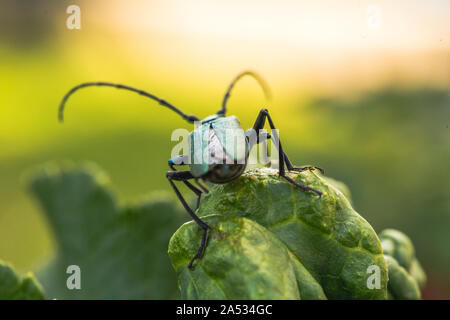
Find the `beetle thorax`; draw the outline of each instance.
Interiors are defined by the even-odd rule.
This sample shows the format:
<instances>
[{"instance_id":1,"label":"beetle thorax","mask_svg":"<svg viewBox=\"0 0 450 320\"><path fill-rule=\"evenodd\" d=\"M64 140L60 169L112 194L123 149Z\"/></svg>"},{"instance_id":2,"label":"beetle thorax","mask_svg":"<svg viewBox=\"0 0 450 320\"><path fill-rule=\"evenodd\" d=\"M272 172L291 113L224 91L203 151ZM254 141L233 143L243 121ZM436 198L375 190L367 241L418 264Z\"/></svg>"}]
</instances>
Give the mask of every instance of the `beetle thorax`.
<instances>
[{"instance_id":1,"label":"beetle thorax","mask_svg":"<svg viewBox=\"0 0 450 320\"><path fill-rule=\"evenodd\" d=\"M226 183L240 176L245 169L246 163L246 156L247 140L238 120L235 116L226 117L206 118L203 123L192 132L190 136L191 164L190 169L194 177L200 177L213 183Z\"/></svg>"}]
</instances>

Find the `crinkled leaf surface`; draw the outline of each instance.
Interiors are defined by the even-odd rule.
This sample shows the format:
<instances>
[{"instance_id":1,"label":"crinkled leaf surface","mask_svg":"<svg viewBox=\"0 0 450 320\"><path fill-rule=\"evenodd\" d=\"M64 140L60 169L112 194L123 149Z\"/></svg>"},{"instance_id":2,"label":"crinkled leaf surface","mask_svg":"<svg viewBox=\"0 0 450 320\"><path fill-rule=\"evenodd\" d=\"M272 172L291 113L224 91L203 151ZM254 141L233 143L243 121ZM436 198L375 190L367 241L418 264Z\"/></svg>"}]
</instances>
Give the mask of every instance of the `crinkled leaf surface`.
<instances>
[{"instance_id":1,"label":"crinkled leaf surface","mask_svg":"<svg viewBox=\"0 0 450 320\"><path fill-rule=\"evenodd\" d=\"M207 253L200 264L192 271L185 267L190 261L190 254L197 249L201 230L191 222L184 225L179 229L170 242L169 252L179 273L182 291L182 297L194 299L298 299L302 298L317 299L326 299L322 289L313 277L278 238L263 227L250 219L228 216L209 216L204 218L206 223L214 227L211 232ZM184 239L196 239L185 243Z\"/></svg>"},{"instance_id":2,"label":"crinkled leaf surface","mask_svg":"<svg viewBox=\"0 0 450 320\"><path fill-rule=\"evenodd\" d=\"M22 277L18 275L12 268L11 266L5 263L0 260L0 300L40 300L44 299L44 293L42 288L31 272Z\"/></svg>"},{"instance_id":3,"label":"crinkled leaf surface","mask_svg":"<svg viewBox=\"0 0 450 320\"><path fill-rule=\"evenodd\" d=\"M426 279L426 275L418 260L415 255L415 250L409 237L397 230L391 229L386 229L379 234L379 235L389 270L389 276L388 289L391 297L395 299L421 299L420 290L425 285Z\"/></svg>"},{"instance_id":4,"label":"crinkled leaf surface","mask_svg":"<svg viewBox=\"0 0 450 320\"><path fill-rule=\"evenodd\" d=\"M182 297L190 299L229 298L276 299L320 298L337 299L387 299L388 270L379 239L369 223L356 212L344 195L332 182L321 177L315 172L290 173L291 177L301 183L321 191L323 195L320 199L316 194L303 192L293 187L278 176L275 170L263 168L249 171L237 180L227 184L214 186L209 194L205 195L197 214L205 218L212 228L204 258L197 262L194 271L187 270L187 262L194 256L200 242L201 230L192 223L186 224L173 235L169 248L172 263L179 277ZM368 268L376 264L380 269L380 289L369 289L367 285ZM302 295L301 277L315 293ZM254 277L241 276L243 270ZM230 226L238 228L239 233L232 232ZM322 288L324 295L317 288L317 284ZM212 220L211 215L220 215ZM297 273L292 265L297 265Z\"/></svg>"},{"instance_id":5,"label":"crinkled leaf surface","mask_svg":"<svg viewBox=\"0 0 450 320\"><path fill-rule=\"evenodd\" d=\"M162 194L156 194L142 204L124 207L118 206L116 198L107 186L105 177L98 169L69 167L62 168L49 166L41 170L34 179L30 188L41 204L53 232L57 245L57 255L55 260L38 275L46 289L49 298L68 299L165 299L177 297L176 278L166 253L169 237L184 220L185 216L172 197ZM81 270L81 290L67 290L66 281L69 276L66 272L68 265L78 265Z\"/></svg>"}]
</instances>

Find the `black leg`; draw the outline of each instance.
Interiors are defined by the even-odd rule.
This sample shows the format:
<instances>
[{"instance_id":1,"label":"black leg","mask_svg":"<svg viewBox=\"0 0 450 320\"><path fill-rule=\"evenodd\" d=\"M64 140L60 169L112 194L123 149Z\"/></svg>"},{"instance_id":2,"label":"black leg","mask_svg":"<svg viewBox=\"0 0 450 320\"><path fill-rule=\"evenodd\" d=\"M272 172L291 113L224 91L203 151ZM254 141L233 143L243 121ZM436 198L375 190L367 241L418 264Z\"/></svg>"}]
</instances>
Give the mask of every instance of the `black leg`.
<instances>
[{"instance_id":1,"label":"black leg","mask_svg":"<svg viewBox=\"0 0 450 320\"><path fill-rule=\"evenodd\" d=\"M197 198L196 210L199 208L201 199L202 191L197 188L188 181L184 180L181 181L192 191L196 194ZM175 158L168 161L169 167L174 171L178 171L175 167L175 165L185 165L185 160L186 156L182 155L184 156L179 156ZM198 185L198 179L194 179L197 183Z\"/></svg>"},{"instance_id":2,"label":"black leg","mask_svg":"<svg viewBox=\"0 0 450 320\"><path fill-rule=\"evenodd\" d=\"M314 170L318 170L323 174L324 174L324 170L322 168L315 166L295 167L293 166L285 152L283 152L284 156L285 163L288 170L289 171L295 171L300 172L308 170L312 171ZM264 135L258 137L257 143L261 143L272 138L269 133L265 133ZM276 141L275 142L273 138L272 140L274 144ZM251 133L248 133L249 138Z\"/></svg>"},{"instance_id":3,"label":"black leg","mask_svg":"<svg viewBox=\"0 0 450 320\"><path fill-rule=\"evenodd\" d=\"M285 152L284 155L284 157L288 171L295 171L300 172L308 170L312 171L314 170L318 170L323 174L324 174L324 170L322 168L315 166L296 167L293 167Z\"/></svg>"},{"instance_id":4,"label":"black leg","mask_svg":"<svg viewBox=\"0 0 450 320\"><path fill-rule=\"evenodd\" d=\"M210 190L209 189L207 186L200 182L198 178L197 178L194 180L199 187L204 191L202 192L209 193Z\"/></svg>"},{"instance_id":5,"label":"black leg","mask_svg":"<svg viewBox=\"0 0 450 320\"><path fill-rule=\"evenodd\" d=\"M169 171L166 175L167 178L172 187L183 206L196 223L204 230L202 237L201 244L196 254L193 258L188 265L188 268L191 269L193 268L193 262L198 259L201 259L205 250L207 241L207 235L208 225L201 220L194 212L189 206L184 198L178 189L173 181L181 181L187 183L188 187L190 185L201 193L201 191L196 188L186 180L194 178L189 171Z\"/></svg>"},{"instance_id":6,"label":"black leg","mask_svg":"<svg viewBox=\"0 0 450 320\"><path fill-rule=\"evenodd\" d=\"M275 130L276 129L267 109L262 109L259 114L256 120L253 128L257 134L264 126L267 118L269 124L272 131L272 139L278 143L279 163L279 175L292 184L302 190L306 192L314 192L320 196L323 194L319 191L314 189L300 184L292 179L286 175L285 168L285 163L289 170L302 171L301 169L308 170L314 167L295 168L292 165L287 156L284 152L282 147L281 142ZM260 142L258 137L257 143ZM309 168L305 169L304 168Z\"/></svg>"},{"instance_id":7,"label":"black leg","mask_svg":"<svg viewBox=\"0 0 450 320\"><path fill-rule=\"evenodd\" d=\"M318 170L323 174L324 174L324 169L321 168L316 166L308 166L304 167L293 167L287 170L291 171L295 171L300 172L304 171L309 170L309 171Z\"/></svg>"}]
</instances>

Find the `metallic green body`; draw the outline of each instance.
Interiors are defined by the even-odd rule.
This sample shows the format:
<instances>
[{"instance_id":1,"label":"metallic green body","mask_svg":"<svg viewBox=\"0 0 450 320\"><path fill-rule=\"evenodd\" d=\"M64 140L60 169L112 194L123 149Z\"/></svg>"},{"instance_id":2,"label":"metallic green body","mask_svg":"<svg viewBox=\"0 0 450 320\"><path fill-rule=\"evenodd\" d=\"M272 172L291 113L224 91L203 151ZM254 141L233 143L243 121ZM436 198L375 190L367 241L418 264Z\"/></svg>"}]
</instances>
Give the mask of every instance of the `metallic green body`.
<instances>
[{"instance_id":1,"label":"metallic green body","mask_svg":"<svg viewBox=\"0 0 450 320\"><path fill-rule=\"evenodd\" d=\"M225 158L222 163L225 165L229 164L229 161L243 163L245 163L247 149L247 145L244 132L239 121L235 116L223 117L215 115L203 120L200 125L195 128L189 135L189 139L190 157L191 161L190 166L190 171L194 177L200 177L209 172L210 168L220 163L222 153Z\"/></svg>"}]
</instances>

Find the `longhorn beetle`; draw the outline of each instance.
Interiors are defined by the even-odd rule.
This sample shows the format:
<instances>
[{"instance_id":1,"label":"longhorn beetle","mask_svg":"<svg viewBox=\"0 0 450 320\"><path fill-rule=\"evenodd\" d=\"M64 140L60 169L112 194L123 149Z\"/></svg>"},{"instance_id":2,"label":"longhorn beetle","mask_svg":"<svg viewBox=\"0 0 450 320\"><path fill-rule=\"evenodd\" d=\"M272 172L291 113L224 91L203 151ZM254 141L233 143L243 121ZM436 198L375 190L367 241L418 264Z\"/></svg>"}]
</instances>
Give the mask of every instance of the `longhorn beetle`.
<instances>
[{"instance_id":1,"label":"longhorn beetle","mask_svg":"<svg viewBox=\"0 0 450 320\"><path fill-rule=\"evenodd\" d=\"M186 121L199 124L189 135L190 155L184 155L168 160L169 167L173 170L167 172L166 176L170 184L183 206L196 223L203 229L201 244L196 254L187 266L192 269L194 260L201 259L206 246L208 225L197 216L181 194L174 181L182 181L197 197L196 210L199 206L202 193L209 192L208 188L198 180L200 179L215 184L222 184L227 183L241 176L245 169L250 151L254 145L272 138L278 150L279 168L279 176L297 188L305 192L313 192L321 197L322 192L296 182L286 175L286 166L288 171L302 171L319 169L323 174L323 169L315 166L302 167L298 168L293 166L285 153L279 140L275 126L267 109L261 109L252 129L243 132L238 119L234 116L226 116L226 107L230 94L236 83L244 76L251 76L258 82L267 97L269 96L268 89L262 78L253 71L244 71L236 76L230 84L224 96L221 108L217 113L202 120L193 115L188 115L168 102L148 92L124 85L105 82L86 82L73 87L63 98L59 107L59 121L63 121L64 107L69 97L79 89L92 86L103 86L126 90L134 92L156 101L161 105L170 109L181 116ZM237 129L241 136L242 140L245 144L244 152L237 151L233 148L226 148L225 143L227 129ZM255 132L260 132L264 127L267 119L272 134L258 135L254 136ZM198 163L187 160L203 157L203 153L209 155L209 161L202 160ZM190 171L177 171L175 165L190 165ZM199 145L197 140L203 140L206 136L206 145ZM195 180L197 187L187 180Z\"/></svg>"}]
</instances>

